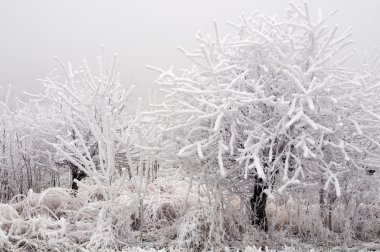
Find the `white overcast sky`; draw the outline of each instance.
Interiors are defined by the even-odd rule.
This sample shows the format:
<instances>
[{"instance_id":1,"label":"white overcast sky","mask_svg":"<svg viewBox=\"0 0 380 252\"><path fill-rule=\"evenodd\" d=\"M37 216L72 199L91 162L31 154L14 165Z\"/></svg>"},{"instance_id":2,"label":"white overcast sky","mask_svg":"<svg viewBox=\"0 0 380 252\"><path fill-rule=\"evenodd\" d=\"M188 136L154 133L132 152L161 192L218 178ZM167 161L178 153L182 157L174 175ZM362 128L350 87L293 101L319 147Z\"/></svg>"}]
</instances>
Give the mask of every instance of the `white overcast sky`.
<instances>
[{"instance_id":1,"label":"white overcast sky","mask_svg":"<svg viewBox=\"0 0 380 252\"><path fill-rule=\"evenodd\" d=\"M176 48L178 44L189 50L198 47L193 36L198 31L213 32L212 20L216 19L222 32L226 32L224 21L235 21L242 12L249 13L258 10L270 14L281 13L289 1L283 0L142 0L0 0L0 85L14 84L14 94L20 96L22 90L35 91L42 87L35 79L47 76L51 70L58 67L53 57L57 56L76 65L80 64L82 59L86 59L90 62L96 62L96 56L100 53L100 44L105 44L109 57L116 51L119 56L119 69L122 74L122 80L125 85L135 84L137 88L136 96L146 97L147 90L153 86L156 73L144 68L148 64L166 68L170 66L185 67L191 65ZM326 13L339 9L332 22L338 24L342 29L352 25L356 46L360 51L369 50L380 44L380 0L309 0L310 11L316 13L319 7ZM0 97L4 95L4 89L0 89Z\"/></svg>"}]
</instances>

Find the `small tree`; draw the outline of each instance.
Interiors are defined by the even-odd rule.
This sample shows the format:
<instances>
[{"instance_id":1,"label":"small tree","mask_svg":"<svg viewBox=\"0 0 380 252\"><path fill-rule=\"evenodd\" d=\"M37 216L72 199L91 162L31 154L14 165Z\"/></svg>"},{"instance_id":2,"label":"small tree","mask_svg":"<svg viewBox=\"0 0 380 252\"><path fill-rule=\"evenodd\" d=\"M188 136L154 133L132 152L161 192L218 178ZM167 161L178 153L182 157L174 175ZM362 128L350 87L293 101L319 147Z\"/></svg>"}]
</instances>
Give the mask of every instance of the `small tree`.
<instances>
[{"instance_id":1,"label":"small tree","mask_svg":"<svg viewBox=\"0 0 380 252\"><path fill-rule=\"evenodd\" d=\"M127 105L133 86L128 91L123 89L120 83L119 74L116 68L116 58L114 58L110 69L105 69L105 57L99 57L99 71L97 75L93 74L85 62L78 70L73 71L71 65L66 66L62 65L65 75L62 80L59 75L41 80L45 86L45 93L36 96L36 102L26 110L24 116L34 123L33 128L41 133L45 143L56 149L52 154L56 163L69 166L75 179L88 176L97 183L104 186L110 186L113 180L121 175L124 167L127 176L131 179L132 174L126 160L116 167L117 153L127 154L133 141L132 130L133 124L127 112ZM78 189L74 181L73 189Z\"/></svg>"},{"instance_id":2,"label":"small tree","mask_svg":"<svg viewBox=\"0 0 380 252\"><path fill-rule=\"evenodd\" d=\"M342 57L343 49L351 44L349 29L337 36L337 27L329 28L325 25L327 19L320 12L317 21L311 19L307 4L303 10L291 3L283 19L255 13L248 17L242 16L240 24L231 24L238 32L221 38L215 24L215 38L199 32L196 37L201 47L192 54L180 49L194 64L192 68L183 70L177 75L172 69L165 71L156 68L161 74L156 82L166 94L161 106L156 106L160 114L163 137L172 141L172 145L177 146L179 162L188 173L220 188L233 185L242 188L246 185L250 186L252 195L250 200L254 223L267 230L265 207L267 198L274 193L283 194L287 188L309 186L328 190L332 184L336 196L340 196L339 178L352 169L361 169L369 163L372 167L379 162L379 103L374 103L379 97L377 70L369 72L362 69L351 70L344 65L348 57Z\"/></svg>"},{"instance_id":3,"label":"small tree","mask_svg":"<svg viewBox=\"0 0 380 252\"><path fill-rule=\"evenodd\" d=\"M54 76L41 80L45 87L45 93L35 96L35 102L30 105L23 115L30 124L33 130L40 132L40 140L50 147L50 155L56 165L69 167L73 178L72 189L77 190L79 181L84 177L88 177L90 183L95 183L99 189L104 202L98 216L96 229L87 245L88 249L96 249L103 246L116 247L120 245L120 239L130 238L130 230L120 231L122 223L114 225L112 221L116 214L113 208L115 198L120 195L127 179L132 177L131 167L128 158L134 139L133 129L134 125L134 117L130 116L127 110L133 87L126 91L122 86L116 64L116 54L110 68L106 68L104 55L98 58L99 72L94 74L85 63L76 70L72 70L71 63L67 67L61 63L64 73L64 77Z\"/></svg>"}]
</instances>

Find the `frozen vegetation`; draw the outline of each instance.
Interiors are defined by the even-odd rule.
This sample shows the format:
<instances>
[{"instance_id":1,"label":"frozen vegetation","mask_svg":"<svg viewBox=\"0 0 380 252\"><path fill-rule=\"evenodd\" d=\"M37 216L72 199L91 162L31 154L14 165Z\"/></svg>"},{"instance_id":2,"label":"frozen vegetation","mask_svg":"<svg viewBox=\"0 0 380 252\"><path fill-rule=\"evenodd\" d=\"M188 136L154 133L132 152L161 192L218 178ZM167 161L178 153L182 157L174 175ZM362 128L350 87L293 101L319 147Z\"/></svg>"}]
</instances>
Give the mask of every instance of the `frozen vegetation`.
<instances>
[{"instance_id":1,"label":"frozen vegetation","mask_svg":"<svg viewBox=\"0 0 380 252\"><path fill-rule=\"evenodd\" d=\"M192 64L188 69L164 69L148 66L159 74L156 83L160 91L144 110L139 99L136 112L131 113L133 86L126 90L120 82L115 56L109 65L104 54L99 57L97 71L90 70L85 61L78 69L60 62L61 70L42 80L45 90L40 94L30 94L30 101L18 101L16 109L9 109L10 87L1 90L9 94L0 104L0 251L237 251L251 252L262 251L380 251L380 90L380 55L375 51L363 58L353 50L350 29L340 32L337 27L328 27L328 17L319 12L317 17L304 6L290 4L281 18L259 13L241 17L240 24L230 24L237 31L226 36L219 34L216 22L214 35L199 33L195 36L201 46L192 52L179 48Z\"/></svg>"}]
</instances>

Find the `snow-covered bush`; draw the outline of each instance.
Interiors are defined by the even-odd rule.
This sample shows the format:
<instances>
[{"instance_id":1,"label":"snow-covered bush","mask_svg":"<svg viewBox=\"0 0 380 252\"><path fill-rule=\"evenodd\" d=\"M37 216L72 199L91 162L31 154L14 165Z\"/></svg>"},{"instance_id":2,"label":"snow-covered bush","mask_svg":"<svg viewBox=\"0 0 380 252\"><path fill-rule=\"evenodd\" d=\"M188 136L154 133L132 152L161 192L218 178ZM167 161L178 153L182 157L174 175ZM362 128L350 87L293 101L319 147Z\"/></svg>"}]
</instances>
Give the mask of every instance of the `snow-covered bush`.
<instances>
[{"instance_id":1,"label":"snow-covered bush","mask_svg":"<svg viewBox=\"0 0 380 252\"><path fill-rule=\"evenodd\" d=\"M9 204L5 205L3 203L0 207L0 229L1 227L0 249L8 249L13 250L10 248L22 248L26 250L39 250L58 249L65 250L69 249L72 245L66 234L68 223L64 218L59 219L51 212L47 214L48 209L44 212L36 213L38 209L38 206L32 208L35 210L32 214L33 209L24 209L19 215L16 210Z\"/></svg>"},{"instance_id":2,"label":"snow-covered bush","mask_svg":"<svg viewBox=\"0 0 380 252\"><path fill-rule=\"evenodd\" d=\"M232 241L240 239L244 223L239 222L236 216L229 213L226 214L223 209L216 210L211 207L197 207L189 210L181 219L181 223L178 228L178 236L176 240L176 244L178 248L196 251L211 250L217 250L222 248Z\"/></svg>"}]
</instances>

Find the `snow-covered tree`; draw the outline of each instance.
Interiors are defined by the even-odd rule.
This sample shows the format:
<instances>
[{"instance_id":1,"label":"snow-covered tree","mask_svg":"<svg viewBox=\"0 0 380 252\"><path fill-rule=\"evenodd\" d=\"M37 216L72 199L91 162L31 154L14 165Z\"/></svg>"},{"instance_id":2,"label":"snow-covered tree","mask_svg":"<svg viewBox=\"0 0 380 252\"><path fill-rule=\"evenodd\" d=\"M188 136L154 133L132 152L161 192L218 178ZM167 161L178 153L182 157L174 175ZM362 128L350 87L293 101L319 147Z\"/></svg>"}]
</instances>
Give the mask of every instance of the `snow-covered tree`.
<instances>
[{"instance_id":1,"label":"snow-covered tree","mask_svg":"<svg viewBox=\"0 0 380 252\"><path fill-rule=\"evenodd\" d=\"M33 129L41 134L41 140L54 149L51 154L56 165L70 166L73 178L79 180L85 176L89 176L95 182L101 185L111 185L112 181L124 174L131 179L132 174L126 158L130 149L133 139L132 133L133 121L127 112L127 106L133 87L127 90L122 87L119 74L116 67L116 58L114 58L110 69L106 69L105 56L98 58L99 70L97 74L92 73L85 61L79 69L74 71L70 64L66 67L63 63L64 77L54 76L41 80L45 87L45 93L35 96L28 108L23 111L24 120L29 122ZM74 180L73 189L77 189L76 184Z\"/></svg>"},{"instance_id":2,"label":"snow-covered tree","mask_svg":"<svg viewBox=\"0 0 380 252\"><path fill-rule=\"evenodd\" d=\"M120 75L117 69L116 54L112 60L111 67L107 68L104 54L98 58L98 73L92 72L85 61L77 70L73 70L71 64L66 65L61 63L64 76L54 75L41 80L45 87L44 93L37 95L32 95L30 102L21 112L21 116L25 122L29 123L30 129L40 144L40 148L45 148L49 157L56 168L65 167L70 169L72 176L72 189L78 190L78 184L82 183L84 190L88 184L94 184L98 191L98 197L105 201L100 210L97 219L96 231L92 235L87 248L96 248L103 246L118 247L120 237L129 237L131 227L127 226L125 231L123 222L116 225L111 223L117 214L113 208L113 202L121 193L126 183L133 175L131 168L130 152L134 141L134 116L129 115L128 107L131 97L133 86L126 91L120 81ZM85 177L88 177L87 185L79 181ZM124 230L119 232L119 227Z\"/></svg>"},{"instance_id":3,"label":"snow-covered tree","mask_svg":"<svg viewBox=\"0 0 380 252\"><path fill-rule=\"evenodd\" d=\"M15 172L15 159L14 136L14 117L12 112L9 108L8 103L10 92L9 88L5 100L0 102L0 152L0 173L1 177L0 184L0 201L8 200L15 194L11 192L13 187L12 178L16 176Z\"/></svg>"},{"instance_id":4,"label":"snow-covered tree","mask_svg":"<svg viewBox=\"0 0 380 252\"><path fill-rule=\"evenodd\" d=\"M11 99L11 84L8 89L4 88L6 95L5 100L0 102L0 144L1 148L0 161L0 170L1 178L0 187L1 201L6 202L16 195L21 194L25 194L30 188L38 192L47 187L53 186L56 181L54 177L56 172L50 169L50 164L47 159L42 162L41 161L46 153L39 152L35 145L36 143L30 133L28 125L20 116L20 112L19 108L23 106L18 100L17 104L17 108L10 108L9 104Z\"/></svg>"},{"instance_id":5,"label":"snow-covered tree","mask_svg":"<svg viewBox=\"0 0 380 252\"><path fill-rule=\"evenodd\" d=\"M242 16L239 24L231 24L237 31L222 38L215 23L215 37L199 32L196 36L201 48L191 53L179 48L194 64L190 69L175 71L171 69L166 71L152 67L160 73L157 83L165 94L162 104L155 107L160 120L163 139L171 139L171 148L177 148L177 155L183 169L193 176L206 181L211 181L219 187L234 185L240 187L248 186L253 194L250 199L253 212L253 223L266 229L265 205L268 196L285 193L287 188L308 187L320 188L324 191L333 188L336 196L342 195L338 179L353 169L364 171L364 167L378 167L380 154L379 149L379 98L378 59L369 71L367 65L353 70L344 65L349 57L344 57L345 48L351 44L349 28L339 35L337 27L328 27L324 16L320 11L316 21L311 17L306 4L303 9L291 3L283 18L255 13L249 16Z\"/></svg>"}]
</instances>

